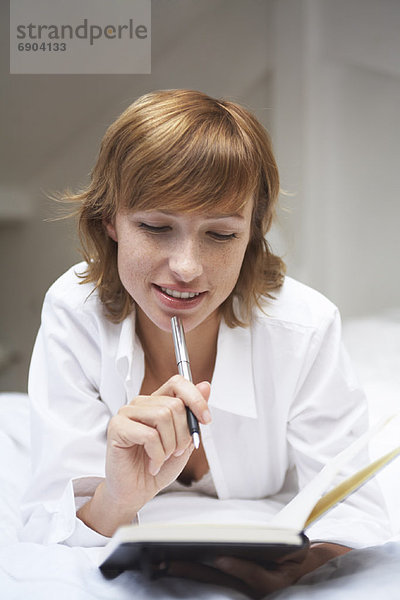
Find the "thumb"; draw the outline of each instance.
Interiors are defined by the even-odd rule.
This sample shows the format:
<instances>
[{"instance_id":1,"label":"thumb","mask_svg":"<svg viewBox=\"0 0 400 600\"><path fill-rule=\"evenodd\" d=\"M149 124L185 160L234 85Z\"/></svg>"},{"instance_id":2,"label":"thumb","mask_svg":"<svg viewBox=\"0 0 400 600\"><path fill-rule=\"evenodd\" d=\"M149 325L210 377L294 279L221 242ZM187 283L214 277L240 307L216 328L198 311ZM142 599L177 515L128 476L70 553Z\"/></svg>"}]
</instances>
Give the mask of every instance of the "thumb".
<instances>
[{"instance_id":1,"label":"thumb","mask_svg":"<svg viewBox=\"0 0 400 600\"><path fill-rule=\"evenodd\" d=\"M204 381L197 384L196 385L196 386L199 390L203 396L206 401L208 402L211 390L211 386L209 382L208 381Z\"/></svg>"}]
</instances>

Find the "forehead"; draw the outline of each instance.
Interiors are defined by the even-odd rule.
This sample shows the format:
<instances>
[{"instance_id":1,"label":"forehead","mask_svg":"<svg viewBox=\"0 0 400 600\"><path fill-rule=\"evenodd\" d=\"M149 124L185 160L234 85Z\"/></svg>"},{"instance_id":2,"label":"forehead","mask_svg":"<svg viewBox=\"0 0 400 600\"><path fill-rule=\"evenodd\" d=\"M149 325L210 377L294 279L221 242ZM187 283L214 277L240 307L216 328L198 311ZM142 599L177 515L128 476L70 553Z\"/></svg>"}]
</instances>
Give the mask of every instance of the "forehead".
<instances>
[{"instance_id":1,"label":"forehead","mask_svg":"<svg viewBox=\"0 0 400 600\"><path fill-rule=\"evenodd\" d=\"M141 217L143 216L156 217L165 217L173 219L186 218L197 220L206 220L215 221L232 220L240 222L244 222L251 218L253 203L250 201L238 211L232 212L214 210L210 211L203 211L199 210L194 212L182 211L176 211L155 209L135 210L130 209L128 212L133 216L137 215Z\"/></svg>"},{"instance_id":2,"label":"forehead","mask_svg":"<svg viewBox=\"0 0 400 600\"><path fill-rule=\"evenodd\" d=\"M212 216L214 218L222 218L232 216L244 215L251 211L253 206L253 197L233 197L229 196L218 199L212 197L198 198L183 193L182 196L167 198L156 197L136 199L134 203L128 203L127 208L134 211L158 211L168 214L187 213Z\"/></svg>"}]
</instances>

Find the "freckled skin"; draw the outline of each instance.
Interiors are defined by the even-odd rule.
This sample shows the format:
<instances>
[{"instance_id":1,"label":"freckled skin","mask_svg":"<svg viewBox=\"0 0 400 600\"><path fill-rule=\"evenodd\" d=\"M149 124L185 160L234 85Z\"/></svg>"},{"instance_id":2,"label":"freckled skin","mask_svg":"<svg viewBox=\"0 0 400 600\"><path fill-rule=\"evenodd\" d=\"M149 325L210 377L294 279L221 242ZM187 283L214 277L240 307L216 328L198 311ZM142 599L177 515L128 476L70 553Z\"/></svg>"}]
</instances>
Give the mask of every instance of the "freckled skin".
<instances>
[{"instance_id":1,"label":"freckled skin","mask_svg":"<svg viewBox=\"0 0 400 600\"><path fill-rule=\"evenodd\" d=\"M78 517L93 529L110 537L121 524L130 523L142 506L173 481L185 470L189 480L208 469L206 457L199 449L192 459L193 444L187 425L186 407L190 409L203 426L213 419L207 407L215 358L220 305L231 292L237 281L250 235L252 202L248 202L241 213L233 215L190 215L179 213L147 211L141 212L118 212L114 222L106 224L107 232L118 244L118 269L122 283L138 305L136 326L145 354L145 371L140 394L125 405L111 418L107 431L106 476L91 499L78 510ZM190 341L197 345L191 363L197 385L176 374L176 363L172 344L170 320L174 313L181 317L186 331L193 330L193 340L187 339L190 353ZM172 297L163 287L179 292L200 292L193 300Z\"/></svg>"},{"instance_id":2,"label":"freckled skin","mask_svg":"<svg viewBox=\"0 0 400 600\"><path fill-rule=\"evenodd\" d=\"M185 330L190 331L215 314L218 308L229 295L236 284L250 235L252 204L250 200L239 216L212 216L200 214L166 213L157 211L125 212L118 212L113 224L106 224L108 233L118 244L118 270L123 285L150 320L161 330L170 331L170 319L176 311L162 303L156 285L184 291L203 292L201 301L192 307L186 307L179 313L184 322ZM234 234L235 237L220 238Z\"/></svg>"}]
</instances>

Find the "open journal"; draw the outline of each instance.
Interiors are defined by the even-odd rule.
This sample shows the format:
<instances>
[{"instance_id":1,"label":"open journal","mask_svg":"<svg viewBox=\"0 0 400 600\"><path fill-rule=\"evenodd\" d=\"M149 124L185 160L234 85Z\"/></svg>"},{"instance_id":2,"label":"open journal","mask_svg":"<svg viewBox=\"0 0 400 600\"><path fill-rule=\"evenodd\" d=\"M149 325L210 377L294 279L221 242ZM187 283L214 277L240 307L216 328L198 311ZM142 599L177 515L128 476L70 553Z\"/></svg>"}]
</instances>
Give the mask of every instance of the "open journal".
<instances>
[{"instance_id":1,"label":"open journal","mask_svg":"<svg viewBox=\"0 0 400 600\"><path fill-rule=\"evenodd\" d=\"M329 491L329 487L337 474L370 440L379 431L394 417L391 417L368 431L328 463L315 478L308 483L281 511L266 524L166 523L151 523L124 526L118 529L102 554L100 568L105 576L112 577L124 570L140 570L146 574L151 574L154 565L173 560L195 560L207 563L219 555L240 557L265 565L300 549L309 542L305 534L307 527L338 503L346 498L400 454L400 446L371 463Z\"/></svg>"}]
</instances>

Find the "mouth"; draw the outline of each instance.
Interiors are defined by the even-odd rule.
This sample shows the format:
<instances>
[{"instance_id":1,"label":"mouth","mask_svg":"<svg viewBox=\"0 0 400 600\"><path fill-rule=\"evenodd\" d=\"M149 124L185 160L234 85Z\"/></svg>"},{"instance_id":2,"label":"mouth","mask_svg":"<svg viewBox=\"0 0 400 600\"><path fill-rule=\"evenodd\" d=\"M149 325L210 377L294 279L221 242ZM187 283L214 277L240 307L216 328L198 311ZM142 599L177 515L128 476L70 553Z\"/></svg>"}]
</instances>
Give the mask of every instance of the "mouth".
<instances>
[{"instance_id":1,"label":"mouth","mask_svg":"<svg viewBox=\"0 0 400 600\"><path fill-rule=\"evenodd\" d=\"M160 290L165 294L174 298L183 299L191 299L199 296L201 292L190 292L186 291L182 292L168 288L162 287L160 286Z\"/></svg>"},{"instance_id":2,"label":"mouth","mask_svg":"<svg viewBox=\"0 0 400 600\"><path fill-rule=\"evenodd\" d=\"M153 286L162 304L168 307L177 309L182 308L182 309L196 306L203 298L207 292L187 291L182 291L159 285L153 283Z\"/></svg>"}]
</instances>

